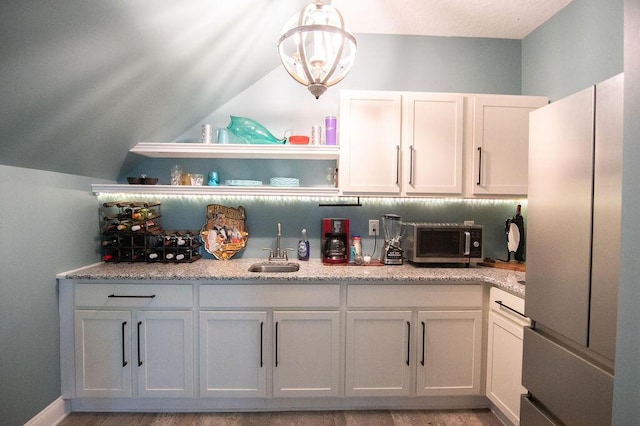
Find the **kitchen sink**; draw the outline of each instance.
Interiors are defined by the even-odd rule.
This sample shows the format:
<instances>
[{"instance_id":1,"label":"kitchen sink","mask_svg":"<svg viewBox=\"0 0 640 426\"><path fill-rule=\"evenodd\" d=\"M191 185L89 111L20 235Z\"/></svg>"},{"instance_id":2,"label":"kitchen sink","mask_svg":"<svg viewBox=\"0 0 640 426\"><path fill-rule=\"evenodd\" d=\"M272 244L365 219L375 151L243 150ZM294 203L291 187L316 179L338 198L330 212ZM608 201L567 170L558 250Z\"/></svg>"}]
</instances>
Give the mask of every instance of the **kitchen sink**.
<instances>
[{"instance_id":1,"label":"kitchen sink","mask_svg":"<svg viewBox=\"0 0 640 426\"><path fill-rule=\"evenodd\" d=\"M261 263L252 264L247 271L252 272L293 272L298 271L300 267L299 263L285 262L265 262Z\"/></svg>"}]
</instances>

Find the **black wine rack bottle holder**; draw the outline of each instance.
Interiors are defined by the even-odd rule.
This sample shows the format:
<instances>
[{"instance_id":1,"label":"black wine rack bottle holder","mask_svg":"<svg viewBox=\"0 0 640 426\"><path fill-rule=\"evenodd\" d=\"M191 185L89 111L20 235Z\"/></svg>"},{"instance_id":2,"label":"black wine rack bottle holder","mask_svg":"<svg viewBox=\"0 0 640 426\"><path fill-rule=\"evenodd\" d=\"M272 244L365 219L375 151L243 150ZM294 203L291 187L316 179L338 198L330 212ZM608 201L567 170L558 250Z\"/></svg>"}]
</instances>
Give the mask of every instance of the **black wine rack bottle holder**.
<instances>
[{"instance_id":1,"label":"black wine rack bottle holder","mask_svg":"<svg viewBox=\"0 0 640 426\"><path fill-rule=\"evenodd\" d=\"M161 202L132 202L118 201L104 203L100 209L101 241L102 257L105 262L139 262L188 263L193 262L201 258L200 251L202 244L198 231L178 230L164 230L161 225Z\"/></svg>"}]
</instances>

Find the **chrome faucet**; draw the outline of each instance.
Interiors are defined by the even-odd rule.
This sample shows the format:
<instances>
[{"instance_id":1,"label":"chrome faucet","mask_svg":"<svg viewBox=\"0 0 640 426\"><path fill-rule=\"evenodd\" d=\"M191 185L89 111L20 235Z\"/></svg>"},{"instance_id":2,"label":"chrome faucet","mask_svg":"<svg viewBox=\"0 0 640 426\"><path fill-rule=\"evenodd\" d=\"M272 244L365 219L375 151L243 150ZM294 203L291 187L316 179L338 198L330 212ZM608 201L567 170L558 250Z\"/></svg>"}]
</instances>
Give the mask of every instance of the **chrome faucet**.
<instances>
[{"instance_id":1,"label":"chrome faucet","mask_svg":"<svg viewBox=\"0 0 640 426\"><path fill-rule=\"evenodd\" d=\"M293 248L281 249L281 223L277 223L277 227L276 246L275 251L268 248L263 248L263 250L270 250L268 261L275 260L283 260L288 261L288 256L287 251L289 250L293 251Z\"/></svg>"}]
</instances>

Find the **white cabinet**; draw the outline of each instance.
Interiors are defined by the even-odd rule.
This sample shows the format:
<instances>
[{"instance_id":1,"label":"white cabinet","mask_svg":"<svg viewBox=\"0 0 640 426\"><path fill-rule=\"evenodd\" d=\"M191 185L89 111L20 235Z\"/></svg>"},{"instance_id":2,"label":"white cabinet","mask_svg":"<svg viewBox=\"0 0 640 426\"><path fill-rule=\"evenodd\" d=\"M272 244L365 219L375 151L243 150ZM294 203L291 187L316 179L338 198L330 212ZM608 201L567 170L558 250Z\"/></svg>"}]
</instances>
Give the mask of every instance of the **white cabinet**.
<instances>
[{"instance_id":1,"label":"white cabinet","mask_svg":"<svg viewBox=\"0 0 640 426\"><path fill-rule=\"evenodd\" d=\"M348 286L347 300L346 355L346 395L351 396L405 396L410 395L433 396L479 395L482 375L482 307L483 291L480 285L459 286L381 285Z\"/></svg>"},{"instance_id":2,"label":"white cabinet","mask_svg":"<svg viewBox=\"0 0 640 426\"><path fill-rule=\"evenodd\" d=\"M348 311L347 315L346 372L346 396L406 396L410 394L411 356L410 340L412 311Z\"/></svg>"},{"instance_id":3,"label":"white cabinet","mask_svg":"<svg viewBox=\"0 0 640 426\"><path fill-rule=\"evenodd\" d=\"M289 285L273 284L257 285L204 285L200 287L200 373L201 381L200 390L202 396L263 397L291 397L338 396L340 392L340 367L342 347L340 337L340 290L338 285L327 284Z\"/></svg>"},{"instance_id":4,"label":"white cabinet","mask_svg":"<svg viewBox=\"0 0 640 426\"><path fill-rule=\"evenodd\" d=\"M402 96L403 109L402 122L402 153L403 157L402 168L402 188L405 195L422 194L458 194L462 193L463 169L464 96L453 94L421 93L409 93Z\"/></svg>"},{"instance_id":5,"label":"white cabinet","mask_svg":"<svg viewBox=\"0 0 640 426\"><path fill-rule=\"evenodd\" d=\"M472 180L470 184L474 195L527 195L528 167L529 113L534 110L548 103L548 99L544 97L499 95L476 95L473 100L474 104L473 119L473 171L470 175Z\"/></svg>"},{"instance_id":6,"label":"white cabinet","mask_svg":"<svg viewBox=\"0 0 640 426\"><path fill-rule=\"evenodd\" d=\"M486 388L486 395L509 421L515 425L519 424L521 396L528 391L522 386L523 338L523 327L529 324L529 320L523 316L524 310L524 300L520 298L496 288L492 288L490 298L490 310L488 320L487 373Z\"/></svg>"},{"instance_id":7,"label":"white cabinet","mask_svg":"<svg viewBox=\"0 0 640 426\"><path fill-rule=\"evenodd\" d=\"M267 395L266 380L266 372L267 368L265 356L265 334L267 326L267 315L266 311L250 312L202 311L200 315L200 396L249 397L263 397Z\"/></svg>"},{"instance_id":8,"label":"white cabinet","mask_svg":"<svg viewBox=\"0 0 640 426\"><path fill-rule=\"evenodd\" d=\"M482 310L475 310L461 311L418 311L418 319L420 335L418 339L417 390L417 395L474 395L480 393L482 346Z\"/></svg>"},{"instance_id":9,"label":"white cabinet","mask_svg":"<svg viewBox=\"0 0 640 426\"><path fill-rule=\"evenodd\" d=\"M110 284L76 284L75 289L74 334L76 384L75 392L78 397L193 397L193 331L190 286L169 286ZM169 307L190 309L156 310Z\"/></svg>"},{"instance_id":10,"label":"white cabinet","mask_svg":"<svg viewBox=\"0 0 640 426\"><path fill-rule=\"evenodd\" d=\"M338 396L339 392L340 373L339 369L340 361L340 316L338 311L275 311L273 315L274 331L273 397L287 397Z\"/></svg>"},{"instance_id":11,"label":"white cabinet","mask_svg":"<svg viewBox=\"0 0 640 426\"><path fill-rule=\"evenodd\" d=\"M190 311L137 311L133 313L129 311L75 310L76 359L76 391L78 396L97 397L133 397L133 383L137 383L137 397L188 397L193 395L192 324Z\"/></svg>"},{"instance_id":12,"label":"white cabinet","mask_svg":"<svg viewBox=\"0 0 640 426\"><path fill-rule=\"evenodd\" d=\"M464 96L453 94L381 92L373 91L342 91L340 109L340 148L339 180L342 193L373 194L460 194L462 189Z\"/></svg>"},{"instance_id":13,"label":"white cabinet","mask_svg":"<svg viewBox=\"0 0 640 426\"><path fill-rule=\"evenodd\" d=\"M132 397L131 354L131 313L127 311L86 311L76 310L74 315L76 344L76 391L78 396L97 397Z\"/></svg>"},{"instance_id":14,"label":"white cabinet","mask_svg":"<svg viewBox=\"0 0 640 426\"><path fill-rule=\"evenodd\" d=\"M527 195L529 112L548 103L548 99L543 97L502 95L481 95L441 93L363 91L342 91L340 107L340 156L339 160L340 188L344 194L370 194L416 196L444 194L455 195Z\"/></svg>"},{"instance_id":15,"label":"white cabinet","mask_svg":"<svg viewBox=\"0 0 640 426\"><path fill-rule=\"evenodd\" d=\"M339 171L339 185L343 193L371 194L399 194L401 186L401 113L402 109L401 94L397 92L355 91L341 91L340 100L339 140L340 148Z\"/></svg>"}]
</instances>

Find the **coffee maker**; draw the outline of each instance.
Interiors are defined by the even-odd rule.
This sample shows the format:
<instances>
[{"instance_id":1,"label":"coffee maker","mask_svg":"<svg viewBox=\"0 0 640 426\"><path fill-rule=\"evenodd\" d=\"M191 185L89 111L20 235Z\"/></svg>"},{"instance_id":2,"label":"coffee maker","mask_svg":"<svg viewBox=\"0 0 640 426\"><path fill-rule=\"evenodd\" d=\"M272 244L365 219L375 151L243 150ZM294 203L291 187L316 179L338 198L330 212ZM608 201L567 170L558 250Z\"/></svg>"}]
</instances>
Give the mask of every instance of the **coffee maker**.
<instances>
[{"instance_id":1,"label":"coffee maker","mask_svg":"<svg viewBox=\"0 0 640 426\"><path fill-rule=\"evenodd\" d=\"M341 218L322 218L321 245L322 262L326 264L347 264L349 253L349 219Z\"/></svg>"}]
</instances>

